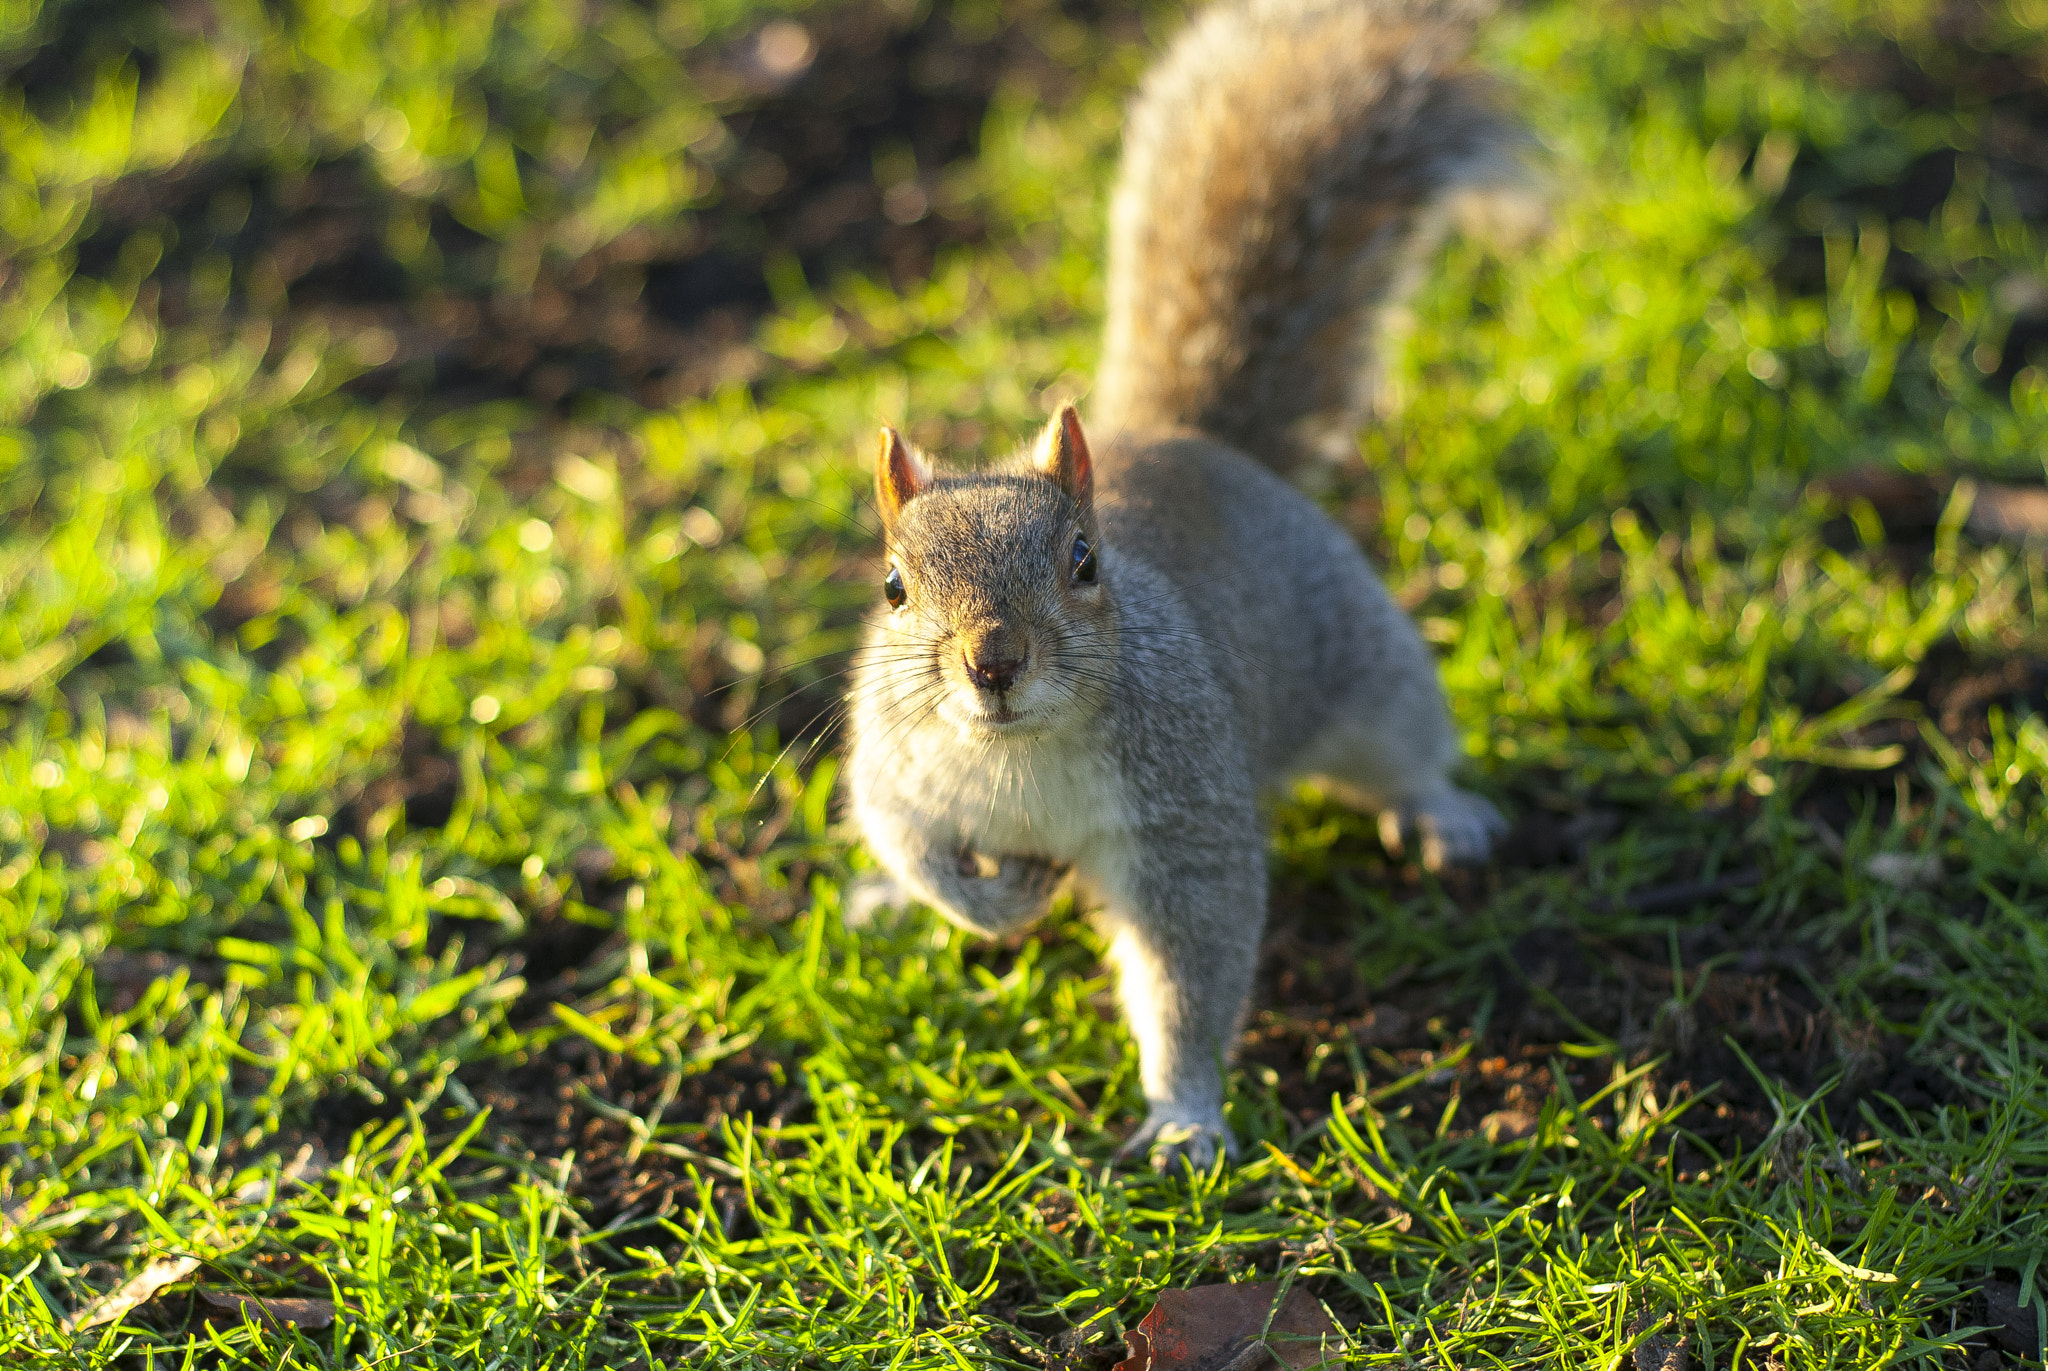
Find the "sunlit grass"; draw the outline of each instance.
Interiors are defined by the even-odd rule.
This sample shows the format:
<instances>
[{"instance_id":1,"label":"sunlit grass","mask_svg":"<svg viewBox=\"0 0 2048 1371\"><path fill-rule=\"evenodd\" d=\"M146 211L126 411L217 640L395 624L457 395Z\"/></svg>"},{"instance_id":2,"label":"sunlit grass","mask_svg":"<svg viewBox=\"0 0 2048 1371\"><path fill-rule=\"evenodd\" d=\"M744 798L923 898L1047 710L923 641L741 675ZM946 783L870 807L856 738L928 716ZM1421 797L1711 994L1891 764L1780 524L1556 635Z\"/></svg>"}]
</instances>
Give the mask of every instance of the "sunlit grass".
<instances>
[{"instance_id":1,"label":"sunlit grass","mask_svg":"<svg viewBox=\"0 0 2048 1371\"><path fill-rule=\"evenodd\" d=\"M1901 52L1940 79L1959 53L1924 7L1542 7L1499 22L1487 58L1519 82L1545 145L1551 230L1513 251L1454 243L1432 273L1394 369L1400 405L1333 496L1439 648L1478 784L1519 812L1612 812L1576 865L1502 870L1450 890L1389 869L1363 821L1303 799L1278 812L1278 890L1346 911L1365 984L1435 988L1427 1049L1397 1057L1341 1031L1314 1058L1322 1116L1304 1125L1255 1068L1234 1080L1243 1165L1181 1181L1111 1167L1140 1102L1093 935L1079 918L995 950L921 919L855 936L838 921L839 883L864 860L833 822L833 757L783 729L826 708L871 585L860 445L878 416L984 455L1084 385L1093 361L1101 210L1120 100L1144 53L1033 10L1075 91L1054 106L1007 86L944 191L990 230L906 287L772 264L760 376L659 410L596 395L559 410L357 385L393 344L361 320L291 313L223 192L177 222L120 207L181 178L296 177L345 161L379 188L382 242L415 295L499 290L704 210L719 194L718 120L745 98L700 90L689 57L762 21L749 5L214 7L208 33L133 17L68 66L51 57L72 11L49 0L1 13L0 306L0 1361L25 1365L666 1365L1086 1365L1169 1285L1290 1274L1332 1304L1365 1366L1616 1366L1651 1339L1685 1340L1696 1367L1959 1367L1988 1280L2044 1306L2047 754L2040 716L1995 708L1974 744L1923 717L1929 659L2048 657L2040 550L1972 532L1968 480L1915 532L1812 483L1852 465L2038 483L2048 445L2048 377L2003 355L2044 254L2000 176L1970 154L1928 215L1857 201L1945 147L1977 148L1987 114L1969 91L1914 111L1812 56ZM1722 1098L1660 1083L1706 967L1633 1035L1578 1020L1538 1053L1555 1082L1527 1130L1491 1130L1431 1086L1474 1066L1518 939L1665 944L1719 921L1729 937L1796 955L1820 1024L1811 1097L1755 1068L1776 1119L1738 1152L1703 1151L1692 1128ZM478 1098L573 1050L641 1074L656 1105L570 1095L603 1139L535 1153L540 1126ZM63 1322L159 1258L203 1265L122 1322L71 1332ZM198 1291L332 1298L336 1321L297 1333L196 1302ZM665 1206L612 1203L579 1181L600 1146L674 1178ZM1948 1103L1895 1108L1867 1091L1870 1053L1908 1060L1950 1083ZM1631 890L1753 868L1726 907L1630 912ZM676 1101L743 1058L774 1088L708 1121ZM2015 3L1971 41L2038 62L2041 16ZM1873 875L1878 854L1933 859L1925 884ZM996 7L959 5L947 21L992 29Z\"/></svg>"}]
</instances>

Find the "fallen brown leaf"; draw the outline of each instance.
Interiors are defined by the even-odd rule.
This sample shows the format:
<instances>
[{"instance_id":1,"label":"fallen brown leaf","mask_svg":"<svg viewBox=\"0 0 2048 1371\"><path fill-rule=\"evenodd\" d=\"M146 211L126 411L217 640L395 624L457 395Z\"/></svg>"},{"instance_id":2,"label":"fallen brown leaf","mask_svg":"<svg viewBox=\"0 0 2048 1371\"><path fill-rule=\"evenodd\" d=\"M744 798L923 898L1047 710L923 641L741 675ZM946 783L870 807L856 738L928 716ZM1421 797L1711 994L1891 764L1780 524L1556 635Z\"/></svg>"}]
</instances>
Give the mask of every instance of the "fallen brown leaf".
<instances>
[{"instance_id":1,"label":"fallen brown leaf","mask_svg":"<svg viewBox=\"0 0 2048 1371\"><path fill-rule=\"evenodd\" d=\"M1257 1371L1275 1362L1296 1371L1340 1362L1343 1351L1343 1339L1319 1302L1301 1287L1292 1288L1276 1311L1273 1305L1281 1289L1279 1281L1173 1289L1162 1292L1152 1311L1126 1337L1128 1356L1114 1371Z\"/></svg>"},{"instance_id":2,"label":"fallen brown leaf","mask_svg":"<svg viewBox=\"0 0 2048 1371\"><path fill-rule=\"evenodd\" d=\"M138 1305L145 1303L166 1287L187 1279L200 1266L200 1258L192 1256L159 1257L115 1290L102 1295L64 1318L63 1329L75 1332L118 1321ZM312 1145L306 1145L282 1170L281 1181L288 1183L301 1177L316 1158ZM213 1246L224 1240L223 1229L210 1224L196 1233L195 1244ZM248 1203L262 1196L268 1187L254 1181L239 1188L234 1197L237 1202Z\"/></svg>"},{"instance_id":3,"label":"fallen brown leaf","mask_svg":"<svg viewBox=\"0 0 2048 1371\"><path fill-rule=\"evenodd\" d=\"M276 1327L294 1325L302 1329L317 1330L331 1326L336 1316L336 1307L331 1300L313 1297L256 1297L227 1292L201 1291L201 1298L209 1307L237 1315L252 1313L261 1321Z\"/></svg>"},{"instance_id":4,"label":"fallen brown leaf","mask_svg":"<svg viewBox=\"0 0 2048 1371\"><path fill-rule=\"evenodd\" d=\"M116 1289L101 1296L66 1317L63 1326L66 1331L75 1332L118 1321L137 1306L148 1301L166 1287L187 1279L199 1267L199 1259L194 1256L158 1258Z\"/></svg>"}]
</instances>

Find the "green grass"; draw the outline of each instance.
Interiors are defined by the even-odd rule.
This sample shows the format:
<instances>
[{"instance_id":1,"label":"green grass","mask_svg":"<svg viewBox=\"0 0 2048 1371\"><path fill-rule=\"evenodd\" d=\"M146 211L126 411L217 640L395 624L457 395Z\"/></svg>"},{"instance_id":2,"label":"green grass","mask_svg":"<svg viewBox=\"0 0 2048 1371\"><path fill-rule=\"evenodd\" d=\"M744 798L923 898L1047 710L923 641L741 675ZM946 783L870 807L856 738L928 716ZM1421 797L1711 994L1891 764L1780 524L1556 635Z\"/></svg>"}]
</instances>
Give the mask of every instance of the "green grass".
<instances>
[{"instance_id":1,"label":"green grass","mask_svg":"<svg viewBox=\"0 0 2048 1371\"><path fill-rule=\"evenodd\" d=\"M944 17L967 36L1020 25L1060 98L1002 85L970 159L919 170L937 203L988 228L916 283L770 263L776 299L753 336L757 374L655 410L595 389L561 405L465 400L416 368L373 386L407 311L522 292L727 203L718 120L769 98L711 86L687 54L759 24L749 5L212 5L172 13L21 0L0 25L0 895L0 1361L9 1366L1086 1366L1169 1285L1281 1276L1308 1282L1348 1326L1359 1366L1612 1368L1679 1336L1700 1368L1978 1367L1988 1281L2047 1325L2048 720L2012 705L1931 708L1944 681L2048 657L2041 551L1972 532L1972 481L2040 482L2048 449L2048 376L2008 336L2048 273L1993 70L2040 71L2048 10L2015 0L1955 32L1932 4L1534 6L1490 31L1487 59L1516 80L1547 147L1553 230L1513 253L1453 244L1433 271L1394 371L1404 402L1333 497L1440 648L1477 783L1518 814L1599 819L1573 859L1436 884L1385 860L1363 820L1301 799L1277 815L1276 924L1317 949L1297 993L1269 977L1231 1107L1245 1162L1184 1181L1111 1167L1141 1104L1092 933L1080 918L995 949L921 918L856 937L837 919L840 882L864 860L833 821L833 759L783 731L826 704L871 584L859 452L878 417L936 446L996 447L1084 385L1094 357L1102 206L1121 98L1145 54L1049 8L957 4ZM309 310L252 228L249 185L285 199L335 165L372 186L374 232L403 277L395 316ZM1917 530L1815 481L1869 463L1944 479L1937 521ZM1714 1006L1760 949L1807 1016L1799 1047ZM119 1323L67 1332L62 1320L159 1259L202 1265ZM295 1334L202 1302L232 1292L333 1298L333 1326ZM1595 957L1591 985L1500 972L1568 942ZM1653 910L1627 894L1741 869L1756 879ZM1959 168L1928 209L1886 194L1948 150ZM1924 886L1873 876L1876 854L1934 857ZM1524 1126L1482 1127L1504 1072ZM1405 1006L1406 1036L1374 1039L1365 1006ZM1898 1105L1885 1097L1904 1066L1940 1088Z\"/></svg>"}]
</instances>

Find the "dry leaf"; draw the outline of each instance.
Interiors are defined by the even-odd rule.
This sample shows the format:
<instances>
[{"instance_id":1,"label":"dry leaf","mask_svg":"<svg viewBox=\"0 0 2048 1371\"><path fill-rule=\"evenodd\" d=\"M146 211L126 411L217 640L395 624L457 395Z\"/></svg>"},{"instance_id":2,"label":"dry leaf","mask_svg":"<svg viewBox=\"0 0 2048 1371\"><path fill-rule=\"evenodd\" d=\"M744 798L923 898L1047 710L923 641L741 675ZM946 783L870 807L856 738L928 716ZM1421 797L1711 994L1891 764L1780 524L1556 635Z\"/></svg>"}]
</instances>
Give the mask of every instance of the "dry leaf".
<instances>
[{"instance_id":1,"label":"dry leaf","mask_svg":"<svg viewBox=\"0 0 2048 1371\"><path fill-rule=\"evenodd\" d=\"M200 1266L200 1258L190 1256L159 1257L117 1289L94 1300L66 1317L62 1325L66 1331L80 1331L120 1320L135 1307L151 1299L164 1288L188 1278ZM304 1174L317 1157L311 1144L307 1146L282 1170L281 1181L290 1182ZM198 1245L216 1246L225 1239L222 1228L209 1224L194 1237ZM234 1199L245 1204L261 1197L268 1187L254 1182L237 1190ZM324 1152L317 1159L324 1163ZM333 1320L330 1307L328 1321Z\"/></svg>"},{"instance_id":2,"label":"dry leaf","mask_svg":"<svg viewBox=\"0 0 2048 1371\"><path fill-rule=\"evenodd\" d=\"M66 1331L75 1332L118 1321L137 1306L148 1301L164 1288L188 1278L199 1266L199 1258L183 1256L157 1259L115 1290L103 1295L66 1317L63 1326Z\"/></svg>"},{"instance_id":3,"label":"dry leaf","mask_svg":"<svg viewBox=\"0 0 2048 1371\"><path fill-rule=\"evenodd\" d=\"M247 1313L274 1327L293 1325L305 1330L319 1330L331 1326L336 1316L336 1307L331 1300L312 1297L258 1297L202 1290L201 1298L209 1306L238 1316Z\"/></svg>"},{"instance_id":4,"label":"dry leaf","mask_svg":"<svg viewBox=\"0 0 2048 1371\"><path fill-rule=\"evenodd\" d=\"M1215 1285L1163 1291L1151 1312L1126 1337L1128 1356L1114 1371L1257 1371L1276 1362L1295 1371L1341 1362L1344 1340L1319 1303L1302 1287L1292 1289L1276 1312L1273 1307L1281 1287L1277 1281L1251 1284Z\"/></svg>"}]
</instances>

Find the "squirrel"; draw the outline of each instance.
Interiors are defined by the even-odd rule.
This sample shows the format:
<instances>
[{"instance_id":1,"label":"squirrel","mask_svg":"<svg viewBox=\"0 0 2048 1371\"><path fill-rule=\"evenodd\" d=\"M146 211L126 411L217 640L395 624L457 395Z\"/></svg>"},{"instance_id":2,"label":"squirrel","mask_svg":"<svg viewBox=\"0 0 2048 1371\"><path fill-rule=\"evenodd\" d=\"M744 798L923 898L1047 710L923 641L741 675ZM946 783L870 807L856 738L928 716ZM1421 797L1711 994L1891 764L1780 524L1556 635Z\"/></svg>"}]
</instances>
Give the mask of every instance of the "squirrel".
<instances>
[{"instance_id":1,"label":"squirrel","mask_svg":"<svg viewBox=\"0 0 2048 1371\"><path fill-rule=\"evenodd\" d=\"M1452 783L1461 752L1429 650L1349 536L1287 478L1354 449L1370 404L1375 336L1442 232L1455 195L1518 186L1525 133L1466 55L1484 5L1456 0L1226 0L1195 17L1145 79L1131 109L1111 212L1105 343L1092 405L1098 452L1069 404L1009 461L982 470L947 470L884 427L874 471L888 569L851 676L847 809L880 869L848 889L844 913L857 924L882 907L922 902L968 932L998 938L1028 928L1070 880L1104 927L1149 1114L1121 1152L1202 1169L1238 1149L1224 1116L1224 1069L1250 996L1268 895L1262 798L1301 777L1377 814L1389 851L1414 840L1427 867L1483 860L1505 823L1492 804Z\"/></svg>"}]
</instances>

